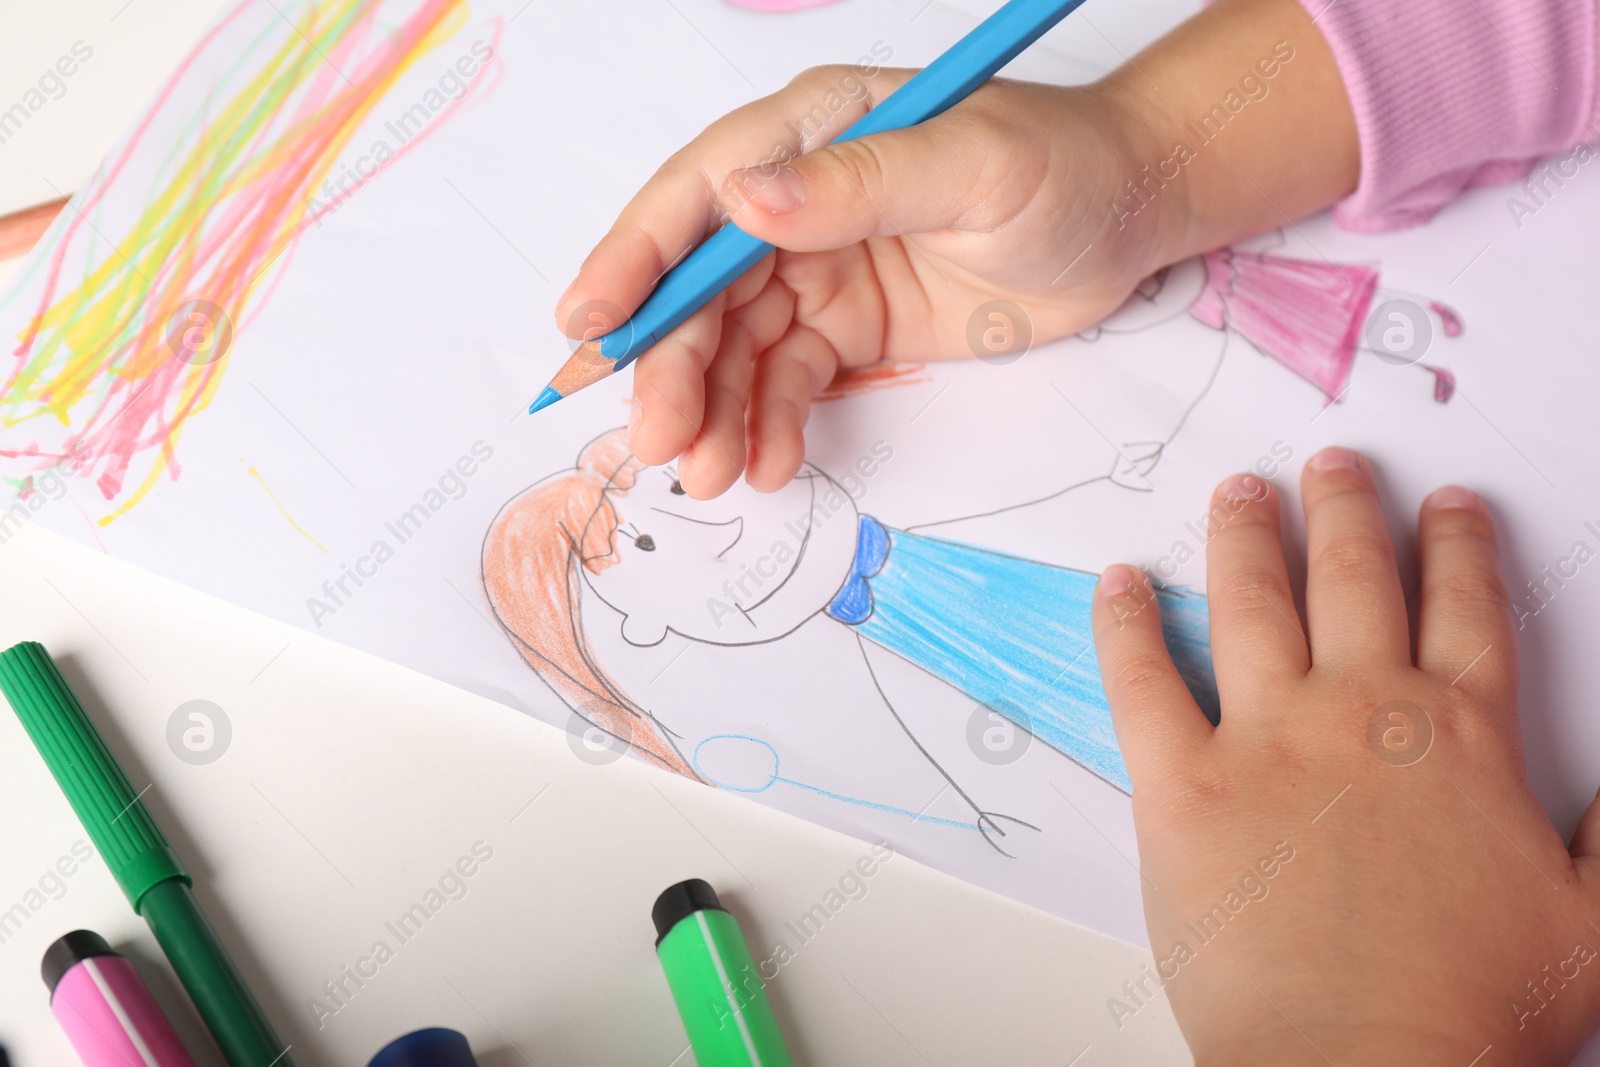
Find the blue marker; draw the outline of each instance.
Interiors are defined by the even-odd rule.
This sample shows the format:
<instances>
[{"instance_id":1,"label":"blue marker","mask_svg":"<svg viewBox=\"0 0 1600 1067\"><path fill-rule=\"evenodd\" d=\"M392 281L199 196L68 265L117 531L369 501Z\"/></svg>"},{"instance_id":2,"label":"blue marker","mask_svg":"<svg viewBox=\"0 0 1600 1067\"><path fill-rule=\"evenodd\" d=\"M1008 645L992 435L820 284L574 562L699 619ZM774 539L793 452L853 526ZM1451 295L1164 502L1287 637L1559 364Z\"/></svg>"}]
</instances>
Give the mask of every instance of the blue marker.
<instances>
[{"instance_id":1,"label":"blue marker","mask_svg":"<svg viewBox=\"0 0 1600 1067\"><path fill-rule=\"evenodd\" d=\"M583 343L531 405L531 414L626 367L775 249L729 222L672 269L630 320L610 332ZM1011 0L840 135L838 142L907 127L937 116L959 102L1080 5L1084 0Z\"/></svg>"}]
</instances>

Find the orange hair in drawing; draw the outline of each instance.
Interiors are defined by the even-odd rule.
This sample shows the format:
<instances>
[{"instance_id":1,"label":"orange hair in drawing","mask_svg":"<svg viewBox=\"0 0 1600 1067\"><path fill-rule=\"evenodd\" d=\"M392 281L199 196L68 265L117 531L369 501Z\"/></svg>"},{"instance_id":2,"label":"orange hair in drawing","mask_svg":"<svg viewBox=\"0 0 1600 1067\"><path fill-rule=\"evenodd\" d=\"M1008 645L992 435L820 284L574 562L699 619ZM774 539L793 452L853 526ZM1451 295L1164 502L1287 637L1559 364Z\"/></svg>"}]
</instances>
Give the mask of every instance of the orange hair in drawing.
<instances>
[{"instance_id":1,"label":"orange hair in drawing","mask_svg":"<svg viewBox=\"0 0 1600 1067\"><path fill-rule=\"evenodd\" d=\"M575 711L597 727L627 743L645 758L686 776L698 779L667 731L650 713L632 701L601 667L591 651L581 616L581 595L585 582L580 567L596 574L617 561L614 545L620 521L611 498L627 494L643 465L628 451L623 430L613 430L592 441L582 450L576 466L532 486L507 503L493 521L485 540L482 561L483 584L494 614L528 664Z\"/></svg>"}]
</instances>

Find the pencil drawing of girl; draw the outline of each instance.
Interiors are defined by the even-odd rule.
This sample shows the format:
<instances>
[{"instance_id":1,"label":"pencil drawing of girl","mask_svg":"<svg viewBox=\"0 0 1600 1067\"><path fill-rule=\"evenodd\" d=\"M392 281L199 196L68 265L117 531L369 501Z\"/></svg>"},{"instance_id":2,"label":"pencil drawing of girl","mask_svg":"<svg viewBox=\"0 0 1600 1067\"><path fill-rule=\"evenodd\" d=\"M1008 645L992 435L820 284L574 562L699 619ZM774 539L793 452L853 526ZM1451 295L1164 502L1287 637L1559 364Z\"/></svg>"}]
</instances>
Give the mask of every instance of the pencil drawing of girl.
<instances>
[{"instance_id":1,"label":"pencil drawing of girl","mask_svg":"<svg viewBox=\"0 0 1600 1067\"><path fill-rule=\"evenodd\" d=\"M886 649L942 680L1126 793L1130 788L1105 705L1088 626L1096 574L1044 564L891 526L857 511L848 488L810 464L778 494L758 494L743 485L709 502L684 495L670 468L646 468L627 452L623 431L613 429L584 447L575 466L535 485L507 503L493 522L484 545L483 582L495 614L527 662L572 707L601 730L626 739L643 757L686 776L707 778L671 731L625 693L596 659L585 631L583 599L591 595L614 611L629 645L654 646L670 632L708 645L752 645L780 640L818 617L853 630L857 643ZM1169 641L1198 695L1211 689L1204 599L1182 591L1160 594ZM1028 825L990 811L950 782L972 809L971 827L1003 839L1001 820ZM887 461L893 449L879 441L865 463ZM907 729L906 742L924 751Z\"/></svg>"},{"instance_id":2,"label":"pencil drawing of girl","mask_svg":"<svg viewBox=\"0 0 1600 1067\"><path fill-rule=\"evenodd\" d=\"M928 532L970 516L897 525L884 516L857 512L855 486L893 456L893 447L879 440L853 470L832 474L809 464L777 494L759 494L740 484L716 500L697 501L685 495L671 468L647 468L628 452L623 431L613 429L583 447L574 466L535 484L502 507L484 541L482 569L485 592L498 620L529 666L586 722L620 739L647 760L710 784L729 785L703 766L701 748L737 735L721 734L691 745L632 697L599 662L588 630L608 614L629 646L653 647L671 634L708 646L754 646L783 640L813 620L851 633L881 702L913 757L927 759L971 811L967 826L1001 851L1007 835L1031 824L989 810L939 765L885 690L873 660L885 652L920 669L1126 794L1130 788L1104 699L1088 621L1095 573L1039 562ZM1156 440L1124 442L1109 469L1074 472L1064 460L1050 468L1064 482L1036 499L999 510L1034 505L1097 481L1149 493L1148 475L1212 382L1231 336L1239 336L1317 387L1330 403L1343 396L1377 288L1377 270L1227 249L1163 270L1087 338L1189 326L1154 348L1178 407L1160 418ZM1169 647L1202 707L1215 718L1204 598L1185 589L1158 590ZM1196 329L1225 341L1207 357L1197 346ZM1435 399L1448 400L1448 373L1432 368L1439 380ZM1095 345L1099 359L1124 359Z\"/></svg>"}]
</instances>

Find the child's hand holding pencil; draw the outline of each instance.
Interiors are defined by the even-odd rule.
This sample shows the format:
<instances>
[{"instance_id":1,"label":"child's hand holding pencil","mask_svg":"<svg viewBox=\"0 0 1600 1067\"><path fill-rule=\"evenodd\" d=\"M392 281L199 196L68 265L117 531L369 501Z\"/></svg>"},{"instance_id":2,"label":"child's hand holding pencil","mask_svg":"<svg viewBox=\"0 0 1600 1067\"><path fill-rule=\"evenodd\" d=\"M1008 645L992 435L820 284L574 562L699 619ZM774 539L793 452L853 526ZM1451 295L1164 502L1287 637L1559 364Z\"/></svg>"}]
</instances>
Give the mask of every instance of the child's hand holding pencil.
<instances>
[{"instance_id":1,"label":"child's hand holding pencil","mask_svg":"<svg viewBox=\"0 0 1600 1067\"><path fill-rule=\"evenodd\" d=\"M1115 310L1142 278L1163 266L1325 206L1355 187L1359 160L1354 122L1329 48L1295 0L1224 0L1095 85L1069 88L993 80L947 112L916 126L833 145L825 144L910 77L911 71L824 67L804 72L782 91L724 116L665 163L625 209L557 305L557 321L578 336L590 324L574 314L591 301L635 311L665 271L728 218L779 249L680 326L636 365L630 446L647 464L677 462L681 484L696 498L720 494L742 474L758 489L776 489L793 477L804 457L803 431L812 398L839 370L885 360L971 357L967 324L981 304L1001 298L1027 313L1035 341L1073 334ZM1233 93L1254 112L1203 144L1188 124Z\"/></svg>"}]
</instances>

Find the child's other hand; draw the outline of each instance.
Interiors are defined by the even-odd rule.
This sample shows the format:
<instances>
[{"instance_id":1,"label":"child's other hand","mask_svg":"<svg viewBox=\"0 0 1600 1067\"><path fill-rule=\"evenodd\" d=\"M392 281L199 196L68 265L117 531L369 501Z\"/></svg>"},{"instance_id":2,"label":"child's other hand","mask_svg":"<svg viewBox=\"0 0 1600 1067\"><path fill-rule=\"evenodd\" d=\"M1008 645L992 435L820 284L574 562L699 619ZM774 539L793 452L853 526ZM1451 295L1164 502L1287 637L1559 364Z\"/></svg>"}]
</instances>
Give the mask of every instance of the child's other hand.
<instances>
[{"instance_id":1,"label":"child's other hand","mask_svg":"<svg viewBox=\"0 0 1600 1067\"><path fill-rule=\"evenodd\" d=\"M1280 545L1278 502L1265 483L1246 475L1229 480L1215 494L1207 582L1222 724L1213 730L1194 703L1165 652L1156 603L1143 576L1124 566L1106 571L1094 607L1097 646L1118 734L1130 772L1152 947L1174 1012L1199 1064L1542 1064L1567 1062L1591 1032L1600 1000L1600 819L1592 806L1567 848L1525 779L1516 708L1516 639L1490 518L1481 500L1459 488L1440 489L1423 504L1420 520L1421 588L1414 647L1405 600L1368 462L1341 448L1313 456L1303 476L1309 559L1303 631Z\"/></svg>"},{"instance_id":2,"label":"child's other hand","mask_svg":"<svg viewBox=\"0 0 1600 1067\"><path fill-rule=\"evenodd\" d=\"M664 270L717 227L721 210L746 231L781 248L636 363L630 447L647 464L678 462L679 479L691 496L714 497L745 472L753 487L772 490L790 481L805 456L802 433L812 398L840 369L887 359L924 360L974 355L967 339L968 321L984 302L1003 298L1024 308L1036 337L1058 337L1083 329L1116 308L1140 279L1158 267L1159 210L1150 210L1119 230L1109 209L1115 190L1151 156L1115 93L997 81L980 89L957 109L911 129L818 148L781 166L771 162L776 144L799 148L793 129L814 113L831 116L804 147L832 138L911 76L912 71L884 70L869 80L849 66L807 70L785 89L720 119L665 164L628 205L557 306L557 320L568 332L582 332L570 319L589 301L609 301L631 314Z\"/></svg>"}]
</instances>

